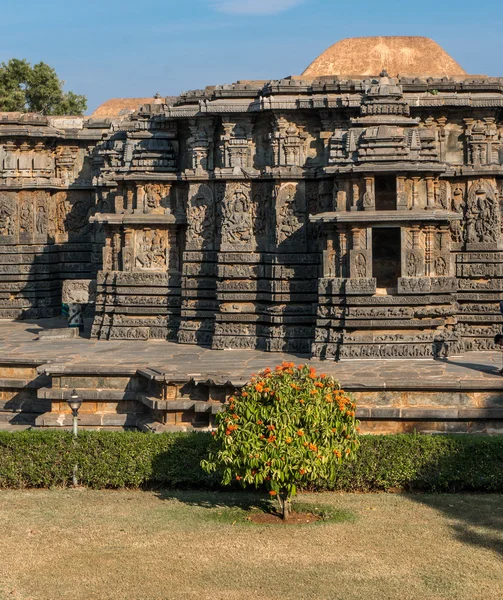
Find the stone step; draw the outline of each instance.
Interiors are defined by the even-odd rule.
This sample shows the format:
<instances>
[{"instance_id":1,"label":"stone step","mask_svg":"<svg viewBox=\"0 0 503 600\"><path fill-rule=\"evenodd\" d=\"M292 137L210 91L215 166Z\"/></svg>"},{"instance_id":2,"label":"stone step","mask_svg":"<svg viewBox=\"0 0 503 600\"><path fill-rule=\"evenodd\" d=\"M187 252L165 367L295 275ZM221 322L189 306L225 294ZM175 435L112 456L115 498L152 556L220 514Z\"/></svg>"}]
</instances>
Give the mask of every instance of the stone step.
<instances>
[{"instance_id":1,"label":"stone step","mask_svg":"<svg viewBox=\"0 0 503 600\"><path fill-rule=\"evenodd\" d=\"M111 402L128 401L136 401L138 393L133 391L129 391L106 388L99 389L91 388L79 388L75 388L79 396L85 401ZM46 399L54 401L65 401L71 396L73 389L69 388L57 388L43 387L38 390L37 395L39 399Z\"/></svg>"},{"instance_id":2,"label":"stone step","mask_svg":"<svg viewBox=\"0 0 503 600\"><path fill-rule=\"evenodd\" d=\"M201 401L186 399L164 401L138 392L137 399L146 406L154 410L169 411L179 411L192 410L196 413L207 413L216 414L222 410L222 404L217 402Z\"/></svg>"},{"instance_id":3,"label":"stone step","mask_svg":"<svg viewBox=\"0 0 503 600\"><path fill-rule=\"evenodd\" d=\"M41 415L39 413L21 412L0 412L0 424L21 425L28 425L35 426L37 418Z\"/></svg>"},{"instance_id":4,"label":"stone step","mask_svg":"<svg viewBox=\"0 0 503 600\"><path fill-rule=\"evenodd\" d=\"M38 332L38 339L42 340L55 339L72 339L80 337L80 332L78 327L60 327L62 328L43 329Z\"/></svg>"},{"instance_id":5,"label":"stone step","mask_svg":"<svg viewBox=\"0 0 503 600\"><path fill-rule=\"evenodd\" d=\"M47 401L35 398L31 399L14 398L9 400L0 400L0 412L24 412L40 414L51 410L51 403Z\"/></svg>"},{"instance_id":6,"label":"stone step","mask_svg":"<svg viewBox=\"0 0 503 600\"><path fill-rule=\"evenodd\" d=\"M129 427L136 428L137 421L140 415L133 414L109 413L79 413L78 422L79 427ZM37 415L35 422L36 427L71 427L73 423L73 419L71 414L63 413L47 413L42 415Z\"/></svg>"}]
</instances>

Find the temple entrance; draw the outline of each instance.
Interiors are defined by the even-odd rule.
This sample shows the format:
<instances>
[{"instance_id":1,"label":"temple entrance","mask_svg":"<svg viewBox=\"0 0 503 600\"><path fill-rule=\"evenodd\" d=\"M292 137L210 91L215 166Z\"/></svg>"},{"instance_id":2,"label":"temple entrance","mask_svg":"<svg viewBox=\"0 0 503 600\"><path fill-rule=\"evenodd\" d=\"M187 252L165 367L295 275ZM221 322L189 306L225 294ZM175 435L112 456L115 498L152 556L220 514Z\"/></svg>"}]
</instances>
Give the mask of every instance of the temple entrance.
<instances>
[{"instance_id":1,"label":"temple entrance","mask_svg":"<svg viewBox=\"0 0 503 600\"><path fill-rule=\"evenodd\" d=\"M372 253L373 259L372 263L373 275L376 279L378 288L397 288L398 279L401 275L401 232L400 228L372 228Z\"/></svg>"},{"instance_id":2,"label":"temple entrance","mask_svg":"<svg viewBox=\"0 0 503 600\"><path fill-rule=\"evenodd\" d=\"M384 210L397 210L397 204L396 179L394 175L381 175L375 177L375 207L377 211Z\"/></svg>"}]
</instances>

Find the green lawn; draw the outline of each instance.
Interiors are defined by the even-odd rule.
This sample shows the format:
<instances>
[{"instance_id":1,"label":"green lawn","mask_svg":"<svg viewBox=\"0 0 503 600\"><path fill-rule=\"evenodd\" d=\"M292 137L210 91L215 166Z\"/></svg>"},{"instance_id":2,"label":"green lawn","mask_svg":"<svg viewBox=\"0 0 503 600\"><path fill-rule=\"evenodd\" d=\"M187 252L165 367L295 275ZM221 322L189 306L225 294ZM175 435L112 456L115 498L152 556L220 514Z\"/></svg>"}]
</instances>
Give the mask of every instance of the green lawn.
<instances>
[{"instance_id":1,"label":"green lawn","mask_svg":"<svg viewBox=\"0 0 503 600\"><path fill-rule=\"evenodd\" d=\"M243 600L282 599L372 600L503 599L503 496L495 495L304 494L301 503L323 504L354 515L336 522L293 526L256 525L246 520L247 512L234 503L259 504L260 496L223 493L54 490L0 491L0 596L2 600L182 599Z\"/></svg>"}]
</instances>

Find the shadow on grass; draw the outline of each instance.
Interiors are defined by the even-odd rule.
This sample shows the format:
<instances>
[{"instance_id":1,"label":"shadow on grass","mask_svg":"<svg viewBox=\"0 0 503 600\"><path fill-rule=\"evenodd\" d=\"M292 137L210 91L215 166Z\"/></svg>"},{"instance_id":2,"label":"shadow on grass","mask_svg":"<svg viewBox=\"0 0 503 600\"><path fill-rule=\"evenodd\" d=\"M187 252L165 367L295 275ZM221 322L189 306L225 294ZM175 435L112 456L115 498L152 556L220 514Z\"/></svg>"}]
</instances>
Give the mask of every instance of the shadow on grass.
<instances>
[{"instance_id":1,"label":"shadow on grass","mask_svg":"<svg viewBox=\"0 0 503 600\"><path fill-rule=\"evenodd\" d=\"M190 506L195 506L210 509L226 508L229 509L240 509L247 512L255 510L276 515L277 507L262 493L237 490L229 491L182 491L163 489L156 492L158 498L164 500L175 500Z\"/></svg>"},{"instance_id":2,"label":"shadow on grass","mask_svg":"<svg viewBox=\"0 0 503 600\"><path fill-rule=\"evenodd\" d=\"M407 497L412 500L435 509L450 521L449 526L455 537L459 542L492 551L503 557L503 496L499 494L486 494L482 495L461 493L449 494L408 494Z\"/></svg>"}]
</instances>

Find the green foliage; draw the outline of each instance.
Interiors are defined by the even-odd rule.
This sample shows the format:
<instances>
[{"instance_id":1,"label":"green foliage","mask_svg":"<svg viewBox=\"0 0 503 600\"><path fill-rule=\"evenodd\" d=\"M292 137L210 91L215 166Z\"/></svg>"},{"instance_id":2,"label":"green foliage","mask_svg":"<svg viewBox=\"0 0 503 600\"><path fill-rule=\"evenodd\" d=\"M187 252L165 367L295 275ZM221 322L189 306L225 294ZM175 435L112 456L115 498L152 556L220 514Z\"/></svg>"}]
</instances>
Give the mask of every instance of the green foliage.
<instances>
[{"instance_id":1,"label":"green foliage","mask_svg":"<svg viewBox=\"0 0 503 600\"><path fill-rule=\"evenodd\" d=\"M42 61L32 66L24 59L12 59L7 63L0 63L0 110L5 111L35 112L47 115L82 115L87 107L87 100L85 96L63 91L64 82L59 79L54 69Z\"/></svg>"},{"instance_id":2,"label":"green foliage","mask_svg":"<svg viewBox=\"0 0 503 600\"><path fill-rule=\"evenodd\" d=\"M207 455L213 438L207 433L175 433L152 435L135 432L81 432L75 445L71 433L59 431L25 431L16 433L0 432L0 488L71 486L74 463L78 465L78 477L83 485L96 489L115 488L138 488L154 486L203 489L218 488L219 479L215 473L208 475L199 465ZM346 461L336 467L334 479L307 482L306 488L317 491L328 490L355 492L371 492L391 490L414 490L441 492L474 491L503 493L503 436L400 434L381 436L360 436L360 445L354 461Z\"/></svg>"},{"instance_id":3,"label":"green foliage","mask_svg":"<svg viewBox=\"0 0 503 600\"><path fill-rule=\"evenodd\" d=\"M223 484L228 485L235 479L243 485L266 486L273 497L277 495L284 515L288 512L286 505L295 494L298 486L306 486L311 483L333 480L338 466L347 458L352 458L358 445L354 403L334 379L323 374L318 377L314 368L285 362L274 370L266 369L230 398L223 411L217 415L217 427L208 460L202 461L202 468L208 472L221 471Z\"/></svg>"}]
</instances>

